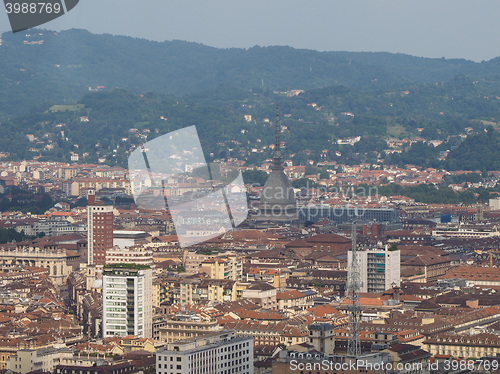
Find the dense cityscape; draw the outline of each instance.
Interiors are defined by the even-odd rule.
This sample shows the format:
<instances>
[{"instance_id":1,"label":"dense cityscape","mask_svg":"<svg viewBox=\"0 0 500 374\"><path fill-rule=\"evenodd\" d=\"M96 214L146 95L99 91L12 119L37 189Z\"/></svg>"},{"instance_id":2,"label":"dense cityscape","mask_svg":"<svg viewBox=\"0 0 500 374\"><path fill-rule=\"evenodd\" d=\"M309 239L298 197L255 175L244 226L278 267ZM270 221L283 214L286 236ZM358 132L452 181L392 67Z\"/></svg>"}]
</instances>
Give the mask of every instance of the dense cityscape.
<instances>
[{"instance_id":1,"label":"dense cityscape","mask_svg":"<svg viewBox=\"0 0 500 374\"><path fill-rule=\"evenodd\" d=\"M116 373L128 372L189 373L216 367L224 372L261 373L286 373L292 365L318 364L326 372L381 372L380 363L391 363L394 372L426 372L436 363L452 362L480 372L483 360L491 372L500 352L499 328L500 302L497 295L500 285L498 244L499 240L500 198L473 204L420 203L407 196L381 196L377 188L383 178L403 186L421 183L437 184L448 175L467 175L473 172L451 172L413 166L372 168L377 165L348 165L325 181L308 174L315 187L293 188L289 182L305 178L305 168L284 162L278 130L272 157L258 170L271 174L264 186L246 184L250 214L238 228L183 249L177 235L197 236L205 223L197 220L176 227L168 211L142 210L135 205L127 169L102 165L34 161L2 162L2 205L12 208L2 212L0 227L5 238L0 250L2 315L1 368L22 373L41 371L63 373L83 372ZM354 297L348 281L353 255L358 257L359 287ZM196 177L170 181L183 193L197 189ZM351 343L357 343L359 368L335 366L349 363ZM292 199L266 196L266 190L293 190ZM496 185L498 173L488 173L487 184ZM352 319L352 297L359 312L357 320ZM284 215L287 206L293 210L292 215ZM353 321L358 332L353 341ZM465 188L467 181L452 188ZM44 208L35 214L33 206Z\"/></svg>"},{"instance_id":2,"label":"dense cityscape","mask_svg":"<svg viewBox=\"0 0 500 374\"><path fill-rule=\"evenodd\" d=\"M480 63L455 59L428 59L402 55L340 52L322 53L278 47L221 50L179 41L161 43L76 30L60 31L35 30L0 34L0 328L0 373L113 374L138 373L179 374L355 374L418 374L500 373L500 80L494 60Z\"/></svg>"}]
</instances>

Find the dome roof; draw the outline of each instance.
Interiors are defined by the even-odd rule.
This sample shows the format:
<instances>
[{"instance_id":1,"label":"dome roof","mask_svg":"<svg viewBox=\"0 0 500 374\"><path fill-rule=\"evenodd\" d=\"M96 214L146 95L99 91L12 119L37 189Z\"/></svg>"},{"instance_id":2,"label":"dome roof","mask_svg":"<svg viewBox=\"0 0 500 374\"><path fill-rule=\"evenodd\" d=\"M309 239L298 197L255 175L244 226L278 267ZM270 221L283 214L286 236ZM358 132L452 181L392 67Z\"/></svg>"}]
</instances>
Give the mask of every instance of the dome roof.
<instances>
[{"instance_id":1,"label":"dome roof","mask_svg":"<svg viewBox=\"0 0 500 374\"><path fill-rule=\"evenodd\" d=\"M261 205L264 204L275 204L294 205L294 207L296 203L295 194L293 188L290 183L286 175L281 171L272 171L267 180L265 184L261 193L260 201Z\"/></svg>"}]
</instances>

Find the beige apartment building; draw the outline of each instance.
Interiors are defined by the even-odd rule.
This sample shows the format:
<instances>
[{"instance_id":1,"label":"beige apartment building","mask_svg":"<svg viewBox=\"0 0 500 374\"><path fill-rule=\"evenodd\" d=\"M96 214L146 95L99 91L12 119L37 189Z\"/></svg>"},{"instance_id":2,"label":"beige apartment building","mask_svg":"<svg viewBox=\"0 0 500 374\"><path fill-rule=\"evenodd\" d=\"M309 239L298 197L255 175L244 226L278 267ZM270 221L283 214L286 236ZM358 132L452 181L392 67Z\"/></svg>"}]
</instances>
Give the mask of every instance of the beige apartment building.
<instances>
[{"instance_id":1,"label":"beige apartment building","mask_svg":"<svg viewBox=\"0 0 500 374\"><path fill-rule=\"evenodd\" d=\"M226 257L220 257L212 258L202 261L199 268L199 272L203 272L206 274L212 279L226 279L239 281L242 280L243 274L243 264L242 259L235 256L230 256Z\"/></svg>"},{"instance_id":2,"label":"beige apartment building","mask_svg":"<svg viewBox=\"0 0 500 374\"><path fill-rule=\"evenodd\" d=\"M75 365L85 367L91 367L98 361L106 360L108 363L112 363L112 358L107 358L84 355L75 355L74 350L70 348L63 347L65 348L43 347L45 348L31 349L20 349L10 356L6 366L13 372L24 374L31 372L45 372L49 373L54 372L57 365Z\"/></svg>"},{"instance_id":3,"label":"beige apartment building","mask_svg":"<svg viewBox=\"0 0 500 374\"><path fill-rule=\"evenodd\" d=\"M191 305L200 301L212 301L221 303L227 301L234 301L238 299L238 282L232 280L222 279L188 279L190 278L179 281L180 286L178 293L174 293L174 301L178 303Z\"/></svg>"},{"instance_id":4,"label":"beige apartment building","mask_svg":"<svg viewBox=\"0 0 500 374\"><path fill-rule=\"evenodd\" d=\"M68 196L80 196L81 190L85 190L90 189L97 191L104 188L123 188L127 194L131 195L131 188L130 183L128 179L116 179L94 178L79 178L75 179L69 180L62 182L62 189L66 194Z\"/></svg>"},{"instance_id":5,"label":"beige apartment building","mask_svg":"<svg viewBox=\"0 0 500 374\"><path fill-rule=\"evenodd\" d=\"M215 257L215 255L209 255L197 254L194 252L189 252L188 250L184 250L183 260L186 273L191 274L195 274L200 272L200 267L202 263L203 262L211 258Z\"/></svg>"},{"instance_id":6,"label":"beige apartment building","mask_svg":"<svg viewBox=\"0 0 500 374\"><path fill-rule=\"evenodd\" d=\"M500 354L500 339L496 334L484 333L473 335L463 335L444 333L432 337L424 341L423 343L427 350L433 355L451 355L460 358L466 358L496 357L496 355Z\"/></svg>"},{"instance_id":7,"label":"beige apartment building","mask_svg":"<svg viewBox=\"0 0 500 374\"><path fill-rule=\"evenodd\" d=\"M106 264L130 263L140 265L148 265L154 268L153 253L150 249L142 245L136 245L136 246L121 248L116 246L106 251Z\"/></svg>"},{"instance_id":8,"label":"beige apartment building","mask_svg":"<svg viewBox=\"0 0 500 374\"><path fill-rule=\"evenodd\" d=\"M290 271L288 269L276 268L260 268L257 266L249 269L249 270L246 274L246 281L251 282L261 281L267 283L278 289L282 290L286 288L286 282L290 275Z\"/></svg>"},{"instance_id":9,"label":"beige apartment building","mask_svg":"<svg viewBox=\"0 0 500 374\"><path fill-rule=\"evenodd\" d=\"M249 287L242 292L243 298L251 300L265 309L269 309L274 310L278 308L277 299L277 290L269 284L262 282L258 282Z\"/></svg>"},{"instance_id":10,"label":"beige apartment building","mask_svg":"<svg viewBox=\"0 0 500 374\"><path fill-rule=\"evenodd\" d=\"M216 321L211 322L203 321L200 319L189 319L187 320L169 320L165 321L163 326L159 328L159 336L160 340L169 343L188 338L195 338L210 333L223 330Z\"/></svg>"}]
</instances>

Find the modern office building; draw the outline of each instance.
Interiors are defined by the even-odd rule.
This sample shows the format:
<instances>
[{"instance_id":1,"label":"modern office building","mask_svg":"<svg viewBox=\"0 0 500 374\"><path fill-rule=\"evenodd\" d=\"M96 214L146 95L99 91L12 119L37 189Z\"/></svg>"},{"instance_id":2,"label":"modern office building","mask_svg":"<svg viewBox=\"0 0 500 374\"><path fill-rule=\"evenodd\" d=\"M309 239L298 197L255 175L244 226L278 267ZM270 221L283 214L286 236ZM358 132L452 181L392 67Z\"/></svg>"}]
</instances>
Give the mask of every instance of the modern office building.
<instances>
[{"instance_id":1,"label":"modern office building","mask_svg":"<svg viewBox=\"0 0 500 374\"><path fill-rule=\"evenodd\" d=\"M337 224L350 223L355 222L359 224L372 222L385 223L395 223L400 221L399 213L396 209L386 208L371 208L344 206L337 206L333 207L328 205L324 205L303 206L298 208L298 216L301 222L311 222L315 223L322 220L327 219Z\"/></svg>"},{"instance_id":2,"label":"modern office building","mask_svg":"<svg viewBox=\"0 0 500 374\"><path fill-rule=\"evenodd\" d=\"M357 256L359 263L361 282L361 288L358 292L381 293L393 287L393 285L400 286L400 251L394 247L390 247L386 246L369 249L358 249ZM348 251L348 268L351 269L352 257L352 251Z\"/></svg>"},{"instance_id":3,"label":"modern office building","mask_svg":"<svg viewBox=\"0 0 500 374\"><path fill-rule=\"evenodd\" d=\"M156 355L156 374L254 374L253 359L253 338L245 337L237 337L233 332L226 331L212 333L202 336L177 341L173 343L169 343L166 348L159 350Z\"/></svg>"},{"instance_id":4,"label":"modern office building","mask_svg":"<svg viewBox=\"0 0 500 374\"><path fill-rule=\"evenodd\" d=\"M105 265L103 269L102 304L102 315L103 337L132 335L137 337L148 338L152 337L152 324L153 318L152 271L150 267L146 265L124 264L116 264L112 265Z\"/></svg>"},{"instance_id":5,"label":"modern office building","mask_svg":"<svg viewBox=\"0 0 500 374\"><path fill-rule=\"evenodd\" d=\"M82 368L91 369L104 365L109 369L109 365L113 363L111 358L82 355L78 354L71 348L65 346L55 347L36 348L27 348L19 349L7 359L7 371L23 374L32 372L55 373L62 373L62 371L57 371L55 367L74 365L80 369L74 373L80 373ZM89 370L83 370L85 374L89 374ZM121 371L120 374L125 374L125 371ZM111 373L111 371L106 371L106 373Z\"/></svg>"},{"instance_id":6,"label":"modern office building","mask_svg":"<svg viewBox=\"0 0 500 374\"><path fill-rule=\"evenodd\" d=\"M87 231L88 245L88 265L93 264L101 266L106 263L106 251L113 247L113 226L114 218L112 205L106 205L104 201L95 201L95 192L89 189L88 196L87 219L88 233Z\"/></svg>"}]
</instances>

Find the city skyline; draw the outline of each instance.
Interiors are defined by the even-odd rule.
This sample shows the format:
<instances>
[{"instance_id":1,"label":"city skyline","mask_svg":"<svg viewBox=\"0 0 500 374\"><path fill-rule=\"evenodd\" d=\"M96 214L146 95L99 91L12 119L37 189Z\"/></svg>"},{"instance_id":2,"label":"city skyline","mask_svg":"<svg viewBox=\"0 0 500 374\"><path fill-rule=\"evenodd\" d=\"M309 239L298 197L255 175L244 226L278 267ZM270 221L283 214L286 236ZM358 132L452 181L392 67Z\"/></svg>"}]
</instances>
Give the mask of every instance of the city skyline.
<instances>
[{"instance_id":1,"label":"city skyline","mask_svg":"<svg viewBox=\"0 0 500 374\"><path fill-rule=\"evenodd\" d=\"M355 374L400 373L436 374L457 369L463 372L498 372L500 355L500 79L498 74L500 58L483 64L463 60L440 60L441 56L483 60L499 55L496 44L498 4L490 0L473 3L462 0L434 2L305 0L239 1L82 0L73 11L41 26L50 30L87 29L58 32L39 30L2 34L9 26L0 8L0 129L0 371L15 374L43 373L284 374L297 371ZM56 5L25 0L5 0L6 8L19 9L9 20L37 20L39 4ZM433 59L374 53L322 53L288 48L250 48L256 45L284 45L315 50L384 51L437 58ZM160 43L96 33L109 33L159 41L181 39L189 42ZM244 50L215 50L192 42L223 48L249 48Z\"/></svg>"}]
</instances>

